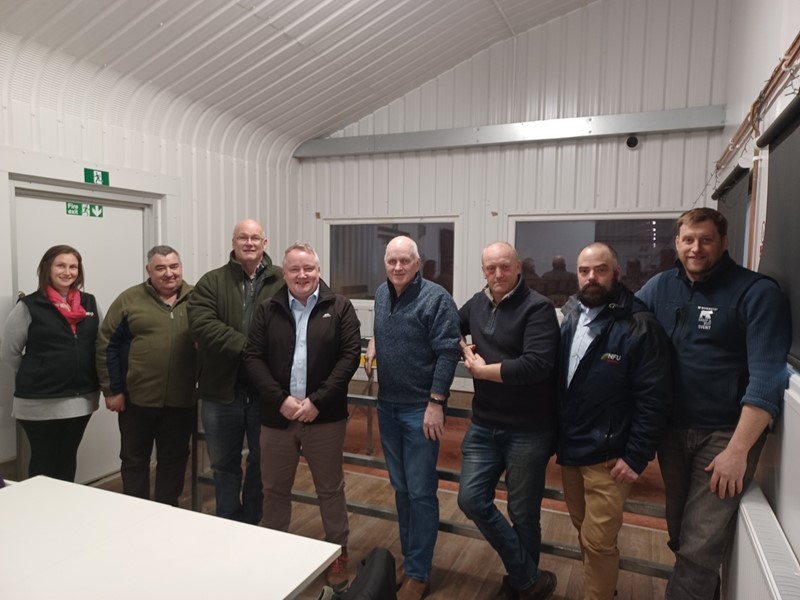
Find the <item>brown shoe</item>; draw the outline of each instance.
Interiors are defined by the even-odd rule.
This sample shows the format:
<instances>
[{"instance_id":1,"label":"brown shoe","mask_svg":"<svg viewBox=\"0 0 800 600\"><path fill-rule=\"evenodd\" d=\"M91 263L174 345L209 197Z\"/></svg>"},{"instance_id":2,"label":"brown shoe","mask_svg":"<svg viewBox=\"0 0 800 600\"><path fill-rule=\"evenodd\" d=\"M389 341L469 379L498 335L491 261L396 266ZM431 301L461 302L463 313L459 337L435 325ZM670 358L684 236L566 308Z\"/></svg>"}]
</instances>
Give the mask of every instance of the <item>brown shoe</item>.
<instances>
[{"instance_id":1,"label":"brown shoe","mask_svg":"<svg viewBox=\"0 0 800 600\"><path fill-rule=\"evenodd\" d=\"M518 598L521 600L546 600L551 597L554 592L557 585L557 578L555 574L549 571L544 570L540 570L537 579L532 585L525 589L518 592Z\"/></svg>"},{"instance_id":2,"label":"brown shoe","mask_svg":"<svg viewBox=\"0 0 800 600\"><path fill-rule=\"evenodd\" d=\"M341 553L326 570L326 579L327 583L336 593L340 593L347 589L349 581L347 566L348 558L347 549L343 547Z\"/></svg>"},{"instance_id":3,"label":"brown shoe","mask_svg":"<svg viewBox=\"0 0 800 600\"><path fill-rule=\"evenodd\" d=\"M395 575L396 579L396 589L399 590L404 582L405 578L404 564L399 564L396 569Z\"/></svg>"},{"instance_id":4,"label":"brown shoe","mask_svg":"<svg viewBox=\"0 0 800 600\"><path fill-rule=\"evenodd\" d=\"M421 600L426 597L430 589L429 581L423 581L407 577L405 577L397 596L397 600Z\"/></svg>"}]
</instances>

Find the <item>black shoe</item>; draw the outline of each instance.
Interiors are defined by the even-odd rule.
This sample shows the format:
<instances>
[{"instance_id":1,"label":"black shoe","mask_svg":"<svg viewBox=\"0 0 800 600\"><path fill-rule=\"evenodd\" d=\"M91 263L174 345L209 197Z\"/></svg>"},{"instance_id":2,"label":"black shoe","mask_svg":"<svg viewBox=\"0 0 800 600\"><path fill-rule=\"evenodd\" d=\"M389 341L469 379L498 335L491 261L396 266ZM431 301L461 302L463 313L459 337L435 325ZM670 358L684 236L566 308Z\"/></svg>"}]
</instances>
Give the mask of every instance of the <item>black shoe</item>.
<instances>
[{"instance_id":1,"label":"black shoe","mask_svg":"<svg viewBox=\"0 0 800 600\"><path fill-rule=\"evenodd\" d=\"M557 578L555 574L549 571L544 570L540 570L539 575L534 583L529 587L519 591L517 597L521 600L545 600L551 597L557 585Z\"/></svg>"},{"instance_id":2,"label":"black shoe","mask_svg":"<svg viewBox=\"0 0 800 600\"><path fill-rule=\"evenodd\" d=\"M502 583L501 588L497 596L498 598L502 598L506 600L517 600L519 597L518 591L509 584L507 574L502 579Z\"/></svg>"}]
</instances>

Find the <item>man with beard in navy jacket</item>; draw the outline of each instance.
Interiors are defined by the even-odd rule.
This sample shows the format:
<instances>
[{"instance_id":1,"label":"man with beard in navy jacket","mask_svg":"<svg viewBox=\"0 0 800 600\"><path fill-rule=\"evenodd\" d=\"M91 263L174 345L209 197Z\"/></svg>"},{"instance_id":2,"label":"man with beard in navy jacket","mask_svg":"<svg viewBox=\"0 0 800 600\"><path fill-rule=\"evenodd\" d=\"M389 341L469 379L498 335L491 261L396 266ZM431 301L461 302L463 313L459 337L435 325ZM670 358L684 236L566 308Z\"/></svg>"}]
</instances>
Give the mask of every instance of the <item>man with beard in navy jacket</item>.
<instances>
[{"instance_id":1,"label":"man with beard in navy jacket","mask_svg":"<svg viewBox=\"0 0 800 600\"><path fill-rule=\"evenodd\" d=\"M559 378L559 432L557 460L561 466L565 499L572 521L578 532L584 568L584 599L589 600L610 600L614 597L619 567L618 533L622 525L623 507L631 486L655 455L658 442L666 427L671 405L670 341L652 313L620 283L620 268L615 250L606 244L594 243L582 249L577 262L579 292L561 309L565 316L562 324Z\"/></svg>"}]
</instances>

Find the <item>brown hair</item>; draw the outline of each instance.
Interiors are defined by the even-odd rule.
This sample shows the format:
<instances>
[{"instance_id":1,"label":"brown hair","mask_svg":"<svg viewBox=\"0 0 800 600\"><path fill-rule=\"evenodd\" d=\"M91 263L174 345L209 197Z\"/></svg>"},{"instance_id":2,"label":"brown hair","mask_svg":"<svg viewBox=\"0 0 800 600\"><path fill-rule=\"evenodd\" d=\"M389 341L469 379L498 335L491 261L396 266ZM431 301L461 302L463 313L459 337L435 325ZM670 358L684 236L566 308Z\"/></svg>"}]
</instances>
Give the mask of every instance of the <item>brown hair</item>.
<instances>
[{"instance_id":1,"label":"brown hair","mask_svg":"<svg viewBox=\"0 0 800 600\"><path fill-rule=\"evenodd\" d=\"M76 249L68 245L60 244L52 247L47 250L43 256L38 266L37 271L39 282L39 291L46 292L48 286L51 285L50 274L52 265L56 257L63 254L72 254L77 258L78 264L78 274L75 280L70 287L73 289L82 289L84 282L84 273L82 263L82 256Z\"/></svg>"},{"instance_id":2,"label":"brown hair","mask_svg":"<svg viewBox=\"0 0 800 600\"><path fill-rule=\"evenodd\" d=\"M678 218L676 225L676 234L679 234L682 225L692 225L709 220L713 221L719 233L721 238L727 236L727 229L728 225L726 217L721 213L715 209L703 207L704 208L695 208L685 212Z\"/></svg>"}]
</instances>

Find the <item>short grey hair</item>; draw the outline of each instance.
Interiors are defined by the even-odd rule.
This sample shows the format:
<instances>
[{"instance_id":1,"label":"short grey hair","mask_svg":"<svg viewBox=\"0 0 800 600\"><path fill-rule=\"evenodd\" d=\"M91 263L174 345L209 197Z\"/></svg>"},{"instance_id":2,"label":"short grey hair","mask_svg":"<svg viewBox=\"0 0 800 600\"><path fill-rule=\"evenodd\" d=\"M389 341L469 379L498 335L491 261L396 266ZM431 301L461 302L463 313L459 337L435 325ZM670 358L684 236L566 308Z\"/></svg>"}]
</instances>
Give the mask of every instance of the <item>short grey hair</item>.
<instances>
[{"instance_id":1,"label":"short grey hair","mask_svg":"<svg viewBox=\"0 0 800 600\"><path fill-rule=\"evenodd\" d=\"M285 265L286 257L291 251L298 250L310 254L314 256L317 267L320 267L320 260L318 254L310 244L306 242L300 242L298 241L289 246L284 252L284 258L283 263Z\"/></svg>"},{"instance_id":2,"label":"short grey hair","mask_svg":"<svg viewBox=\"0 0 800 600\"><path fill-rule=\"evenodd\" d=\"M156 245L147 252L147 263L149 264L152 260L154 256L158 255L163 256L167 256L170 254L175 254L180 262L180 256L177 250L167 245Z\"/></svg>"}]
</instances>

